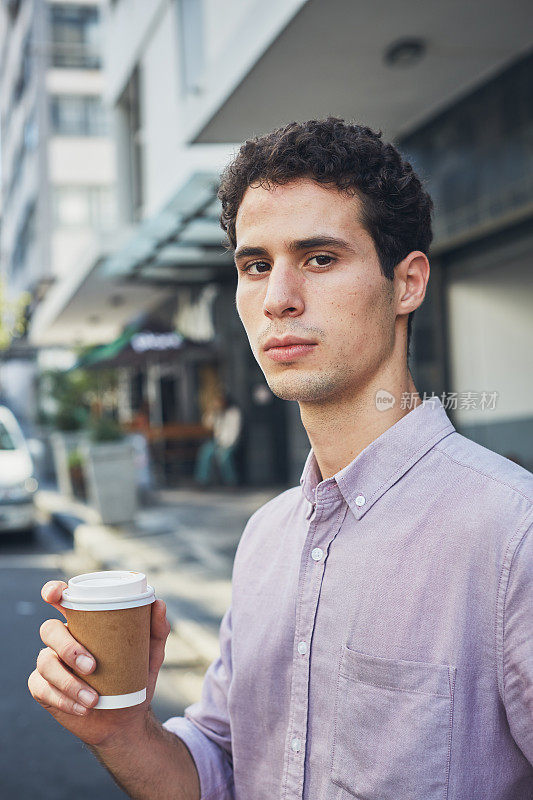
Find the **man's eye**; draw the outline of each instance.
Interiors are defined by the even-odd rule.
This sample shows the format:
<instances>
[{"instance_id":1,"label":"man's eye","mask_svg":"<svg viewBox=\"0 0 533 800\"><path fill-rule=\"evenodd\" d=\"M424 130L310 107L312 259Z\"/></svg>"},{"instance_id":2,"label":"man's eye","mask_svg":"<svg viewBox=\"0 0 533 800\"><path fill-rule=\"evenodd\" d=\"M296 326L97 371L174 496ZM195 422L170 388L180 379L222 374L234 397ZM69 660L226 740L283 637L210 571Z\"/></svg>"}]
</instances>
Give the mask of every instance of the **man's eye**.
<instances>
[{"instance_id":1,"label":"man's eye","mask_svg":"<svg viewBox=\"0 0 533 800\"><path fill-rule=\"evenodd\" d=\"M242 271L247 274L258 276L256 275L266 274L271 268L271 266L268 262L258 261L245 266ZM335 260L335 258L329 255L323 254L319 254L308 259L307 263L316 267L329 267ZM313 260L317 262L316 264L312 264Z\"/></svg>"},{"instance_id":2,"label":"man's eye","mask_svg":"<svg viewBox=\"0 0 533 800\"><path fill-rule=\"evenodd\" d=\"M266 262L254 262L245 267L243 271L249 274L256 275L260 274L264 274L269 268L270 270L270 265Z\"/></svg>"},{"instance_id":3,"label":"man's eye","mask_svg":"<svg viewBox=\"0 0 533 800\"><path fill-rule=\"evenodd\" d=\"M319 261L315 266L323 267L328 266L334 261L334 258L331 256L323 254L324 255L317 255L310 258L308 263L315 261Z\"/></svg>"}]
</instances>

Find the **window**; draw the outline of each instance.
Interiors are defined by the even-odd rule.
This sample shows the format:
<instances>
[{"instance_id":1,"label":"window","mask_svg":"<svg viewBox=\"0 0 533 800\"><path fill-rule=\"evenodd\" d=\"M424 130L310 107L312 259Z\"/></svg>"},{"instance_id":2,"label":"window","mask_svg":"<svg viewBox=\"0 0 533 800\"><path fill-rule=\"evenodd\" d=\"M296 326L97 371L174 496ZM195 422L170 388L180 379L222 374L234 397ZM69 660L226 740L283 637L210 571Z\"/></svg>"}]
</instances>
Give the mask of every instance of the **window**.
<instances>
[{"instance_id":1,"label":"window","mask_svg":"<svg viewBox=\"0 0 533 800\"><path fill-rule=\"evenodd\" d=\"M35 202L31 202L26 208L21 226L17 235L15 245L12 256L12 268L13 272L19 271L24 266L28 252L35 238L35 225L36 209Z\"/></svg>"},{"instance_id":2,"label":"window","mask_svg":"<svg viewBox=\"0 0 533 800\"><path fill-rule=\"evenodd\" d=\"M15 446L13 441L7 429L4 424L0 421L0 450L14 450Z\"/></svg>"},{"instance_id":3,"label":"window","mask_svg":"<svg viewBox=\"0 0 533 800\"><path fill-rule=\"evenodd\" d=\"M33 150L37 147L39 136L39 132L37 120L37 112L35 107L25 121L23 132L24 145L27 151Z\"/></svg>"},{"instance_id":4,"label":"window","mask_svg":"<svg viewBox=\"0 0 533 800\"><path fill-rule=\"evenodd\" d=\"M177 0L178 6L178 20L181 48L182 89L186 93L197 93L201 91L204 68L203 4L203 0Z\"/></svg>"},{"instance_id":5,"label":"window","mask_svg":"<svg viewBox=\"0 0 533 800\"><path fill-rule=\"evenodd\" d=\"M11 107L13 108L17 105L30 81L31 77L31 61L32 57L31 48L31 42L30 35L27 35L23 45L22 54L18 74L13 86L13 90L11 100Z\"/></svg>"},{"instance_id":6,"label":"window","mask_svg":"<svg viewBox=\"0 0 533 800\"><path fill-rule=\"evenodd\" d=\"M24 145L24 141L23 140L19 142L12 161L12 166L11 177L8 186L6 196L6 200L10 199L16 187L19 183L23 168L26 152Z\"/></svg>"},{"instance_id":7,"label":"window","mask_svg":"<svg viewBox=\"0 0 533 800\"><path fill-rule=\"evenodd\" d=\"M140 90L140 74L137 66L134 71L119 101L119 108L123 118L125 133L124 142L127 159L128 178L130 189L130 201L131 205L128 212L132 220L137 221L142 218L142 210L144 199L142 125L142 120Z\"/></svg>"},{"instance_id":8,"label":"window","mask_svg":"<svg viewBox=\"0 0 533 800\"><path fill-rule=\"evenodd\" d=\"M6 192L6 202L10 199L16 187L20 182L27 154L36 148L38 139L38 131L35 108L26 120L23 130L23 135L18 145L12 160L12 166L11 175Z\"/></svg>"},{"instance_id":9,"label":"window","mask_svg":"<svg viewBox=\"0 0 533 800\"><path fill-rule=\"evenodd\" d=\"M57 225L63 227L88 227L90 224L90 204L88 192L84 187L61 187L54 190L53 206L54 222Z\"/></svg>"},{"instance_id":10,"label":"window","mask_svg":"<svg viewBox=\"0 0 533 800\"><path fill-rule=\"evenodd\" d=\"M60 4L50 6L51 24L51 52L52 66L59 68L92 69L101 68L99 11L97 7Z\"/></svg>"},{"instance_id":11,"label":"window","mask_svg":"<svg viewBox=\"0 0 533 800\"><path fill-rule=\"evenodd\" d=\"M108 125L107 114L99 96L83 95L56 95L51 97L51 131L57 135L92 136L106 135L108 131Z\"/></svg>"},{"instance_id":12,"label":"window","mask_svg":"<svg viewBox=\"0 0 533 800\"><path fill-rule=\"evenodd\" d=\"M17 18L20 9L21 1L19 0L6 0L5 4L7 11L10 23L14 24Z\"/></svg>"},{"instance_id":13,"label":"window","mask_svg":"<svg viewBox=\"0 0 533 800\"><path fill-rule=\"evenodd\" d=\"M463 236L490 221L495 221L531 204L533 156L533 105L530 100L533 75L533 54L529 53L399 142L401 149L427 181L427 187L436 207L434 231L437 242L447 241L459 235Z\"/></svg>"},{"instance_id":14,"label":"window","mask_svg":"<svg viewBox=\"0 0 533 800\"><path fill-rule=\"evenodd\" d=\"M116 223L115 205L113 192L111 186L59 186L54 189L53 198L53 219L56 226L64 228L93 228L99 230L111 230Z\"/></svg>"}]
</instances>

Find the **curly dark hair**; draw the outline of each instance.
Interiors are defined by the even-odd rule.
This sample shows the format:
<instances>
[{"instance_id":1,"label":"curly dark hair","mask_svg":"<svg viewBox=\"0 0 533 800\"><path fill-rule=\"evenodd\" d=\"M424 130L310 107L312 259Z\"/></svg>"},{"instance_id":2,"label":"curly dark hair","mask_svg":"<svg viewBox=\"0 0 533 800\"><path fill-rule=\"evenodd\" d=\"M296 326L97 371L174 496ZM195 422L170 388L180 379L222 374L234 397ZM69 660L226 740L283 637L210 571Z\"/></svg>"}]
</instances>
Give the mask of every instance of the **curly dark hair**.
<instances>
[{"instance_id":1,"label":"curly dark hair","mask_svg":"<svg viewBox=\"0 0 533 800\"><path fill-rule=\"evenodd\" d=\"M300 177L308 177L319 183L331 185L352 196L357 195L362 205L362 224L373 240L383 274L392 281L396 265L413 250L420 250L427 255L433 237L431 219L434 204L410 165L393 145L382 141L382 132L357 124L350 124L339 118L330 116L326 119L291 123L265 135L246 140L233 160L222 173L218 194L222 207L220 223L229 240L228 247L236 249L236 216L246 189L252 185L268 187L289 182ZM409 351L414 311L409 313L407 331L407 358Z\"/></svg>"}]
</instances>

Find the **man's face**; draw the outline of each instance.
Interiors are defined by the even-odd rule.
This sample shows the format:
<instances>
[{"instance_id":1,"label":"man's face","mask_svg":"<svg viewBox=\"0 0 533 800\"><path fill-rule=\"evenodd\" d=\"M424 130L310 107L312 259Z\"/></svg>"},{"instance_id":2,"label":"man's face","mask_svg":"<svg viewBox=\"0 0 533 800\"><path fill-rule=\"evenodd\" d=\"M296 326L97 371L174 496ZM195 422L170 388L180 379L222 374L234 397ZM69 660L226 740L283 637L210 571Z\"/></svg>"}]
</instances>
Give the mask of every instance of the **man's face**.
<instances>
[{"instance_id":1,"label":"man's face","mask_svg":"<svg viewBox=\"0 0 533 800\"><path fill-rule=\"evenodd\" d=\"M256 358L272 391L280 398L312 403L326 402L357 393L375 376L393 350L396 313L393 284L382 273L373 241L359 221L360 201L304 177L288 184L269 188L247 188L236 217L236 243L235 260L238 271L237 308ZM290 343L296 338L303 343Z\"/></svg>"}]
</instances>

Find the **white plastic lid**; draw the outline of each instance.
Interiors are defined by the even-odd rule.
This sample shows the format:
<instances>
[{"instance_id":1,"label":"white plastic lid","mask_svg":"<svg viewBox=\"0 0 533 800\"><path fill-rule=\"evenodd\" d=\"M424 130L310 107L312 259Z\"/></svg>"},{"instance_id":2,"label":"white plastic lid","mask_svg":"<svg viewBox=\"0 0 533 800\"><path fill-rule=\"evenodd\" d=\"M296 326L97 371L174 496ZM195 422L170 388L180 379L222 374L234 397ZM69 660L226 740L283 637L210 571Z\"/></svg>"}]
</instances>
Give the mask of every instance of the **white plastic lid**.
<instances>
[{"instance_id":1,"label":"white plastic lid","mask_svg":"<svg viewBox=\"0 0 533 800\"><path fill-rule=\"evenodd\" d=\"M117 604L123 607L148 604L155 599L155 593L152 587L147 584L146 576L142 572L115 570L109 570L82 574L69 579L67 588L62 591L62 605L68 608L84 606L102 606L102 604Z\"/></svg>"}]
</instances>

